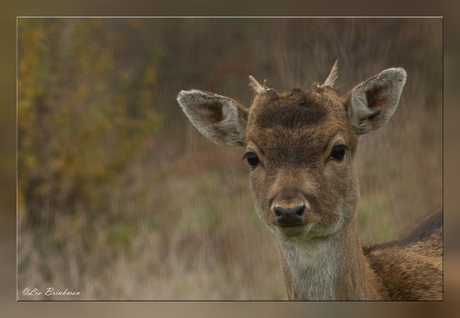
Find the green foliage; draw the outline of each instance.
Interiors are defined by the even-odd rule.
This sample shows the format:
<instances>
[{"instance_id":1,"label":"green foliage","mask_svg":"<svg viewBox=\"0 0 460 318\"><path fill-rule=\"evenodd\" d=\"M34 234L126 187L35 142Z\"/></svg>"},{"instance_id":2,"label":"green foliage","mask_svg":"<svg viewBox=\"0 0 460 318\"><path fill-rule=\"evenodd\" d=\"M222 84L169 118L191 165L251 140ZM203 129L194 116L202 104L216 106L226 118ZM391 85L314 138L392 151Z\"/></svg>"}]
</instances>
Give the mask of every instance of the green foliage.
<instances>
[{"instance_id":1,"label":"green foliage","mask_svg":"<svg viewBox=\"0 0 460 318\"><path fill-rule=\"evenodd\" d=\"M126 222L120 222L110 226L104 231L105 237L104 243L108 246L114 256L121 252L128 253L130 252L132 248L134 235L132 225Z\"/></svg>"},{"instance_id":2,"label":"green foliage","mask_svg":"<svg viewBox=\"0 0 460 318\"><path fill-rule=\"evenodd\" d=\"M357 217L358 215L358 223L362 229L369 225L376 219L385 220L385 214L388 213L388 203L385 196L376 194L371 197L366 197L361 199L358 208ZM374 239L379 240L387 240L391 238L391 227L391 223L381 221L380 226L375 228L373 233Z\"/></svg>"},{"instance_id":3,"label":"green foliage","mask_svg":"<svg viewBox=\"0 0 460 318\"><path fill-rule=\"evenodd\" d=\"M58 211L62 213L72 212L79 206L92 213L109 205L110 199L102 196L104 186L126 184L127 180L124 173L134 159L145 147L146 141L160 126L160 117L153 109L153 100L158 66L162 58L162 43L153 39L147 43L142 43L144 50L138 50L136 46L123 46L134 30L115 32L112 20L88 19L20 19L18 27L19 43L18 117L19 143L18 155L20 212L24 213L26 223L31 225L53 220L52 211L45 216L39 210Z\"/></svg>"}]
</instances>

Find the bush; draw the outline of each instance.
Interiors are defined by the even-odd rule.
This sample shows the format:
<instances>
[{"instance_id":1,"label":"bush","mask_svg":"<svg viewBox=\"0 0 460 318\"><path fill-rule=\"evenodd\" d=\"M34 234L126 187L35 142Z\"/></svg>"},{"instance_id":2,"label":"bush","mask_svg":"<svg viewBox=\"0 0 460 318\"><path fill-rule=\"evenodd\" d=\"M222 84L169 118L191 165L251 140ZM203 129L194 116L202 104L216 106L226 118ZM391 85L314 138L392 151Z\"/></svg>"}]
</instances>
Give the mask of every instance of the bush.
<instances>
[{"instance_id":1,"label":"bush","mask_svg":"<svg viewBox=\"0 0 460 318\"><path fill-rule=\"evenodd\" d=\"M19 147L18 158L19 206L20 218L26 224L33 227L42 224L53 226L54 213L75 213L79 209L90 216L96 211L104 209L109 205L112 186L126 184L127 178L124 172L149 141L160 124L160 117L153 109L153 92L156 85L156 70L162 58L162 44L153 38L149 41L130 45L119 45L135 40L135 35L143 30L134 26L117 31L112 20L88 19L20 19L18 27L19 42L18 47L19 64L18 101L18 139Z\"/></svg>"}]
</instances>

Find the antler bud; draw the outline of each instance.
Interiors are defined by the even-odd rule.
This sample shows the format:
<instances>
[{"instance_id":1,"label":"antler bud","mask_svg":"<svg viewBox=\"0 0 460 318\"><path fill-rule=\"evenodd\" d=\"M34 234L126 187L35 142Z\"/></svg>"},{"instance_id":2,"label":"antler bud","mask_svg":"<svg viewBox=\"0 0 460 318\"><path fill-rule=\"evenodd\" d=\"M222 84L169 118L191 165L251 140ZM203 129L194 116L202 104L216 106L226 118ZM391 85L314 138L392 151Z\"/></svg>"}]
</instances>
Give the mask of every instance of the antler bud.
<instances>
[{"instance_id":1,"label":"antler bud","mask_svg":"<svg viewBox=\"0 0 460 318\"><path fill-rule=\"evenodd\" d=\"M265 93L268 90L259 83L257 81L254 77L250 75L249 78L250 82L249 86L253 89L255 93L260 95Z\"/></svg>"},{"instance_id":2,"label":"antler bud","mask_svg":"<svg viewBox=\"0 0 460 318\"><path fill-rule=\"evenodd\" d=\"M333 87L334 82L337 80L338 76L338 60L336 60L328 77L325 82L320 86L324 87L326 86Z\"/></svg>"}]
</instances>

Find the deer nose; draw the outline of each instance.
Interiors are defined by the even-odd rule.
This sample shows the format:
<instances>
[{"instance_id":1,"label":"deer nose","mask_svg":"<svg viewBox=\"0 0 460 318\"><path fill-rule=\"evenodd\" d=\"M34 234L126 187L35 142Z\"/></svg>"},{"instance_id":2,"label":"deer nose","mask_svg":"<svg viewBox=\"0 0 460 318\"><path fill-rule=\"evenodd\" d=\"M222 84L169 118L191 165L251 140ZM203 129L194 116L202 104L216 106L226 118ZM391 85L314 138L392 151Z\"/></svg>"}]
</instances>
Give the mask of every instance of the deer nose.
<instances>
[{"instance_id":1,"label":"deer nose","mask_svg":"<svg viewBox=\"0 0 460 318\"><path fill-rule=\"evenodd\" d=\"M275 205L273 209L275 215L275 219L278 225L287 227L292 226L303 225L303 216L305 213L306 208L304 203L296 206L292 208L284 208L281 206Z\"/></svg>"}]
</instances>

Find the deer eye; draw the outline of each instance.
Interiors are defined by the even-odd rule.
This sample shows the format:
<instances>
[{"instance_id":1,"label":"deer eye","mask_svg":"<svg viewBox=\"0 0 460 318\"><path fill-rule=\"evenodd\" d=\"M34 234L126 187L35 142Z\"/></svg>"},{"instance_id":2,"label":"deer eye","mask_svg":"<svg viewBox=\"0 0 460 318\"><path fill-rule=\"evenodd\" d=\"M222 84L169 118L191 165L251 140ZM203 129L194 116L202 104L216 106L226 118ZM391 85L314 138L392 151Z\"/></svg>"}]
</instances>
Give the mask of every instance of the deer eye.
<instances>
[{"instance_id":1,"label":"deer eye","mask_svg":"<svg viewBox=\"0 0 460 318\"><path fill-rule=\"evenodd\" d=\"M333 147L330 156L332 158L341 161L344 157L346 149L348 149L348 147L344 145L338 145Z\"/></svg>"},{"instance_id":2,"label":"deer eye","mask_svg":"<svg viewBox=\"0 0 460 318\"><path fill-rule=\"evenodd\" d=\"M259 158L256 153L250 152L249 152L244 155L243 160L246 159L251 166L254 167L260 162Z\"/></svg>"}]
</instances>

